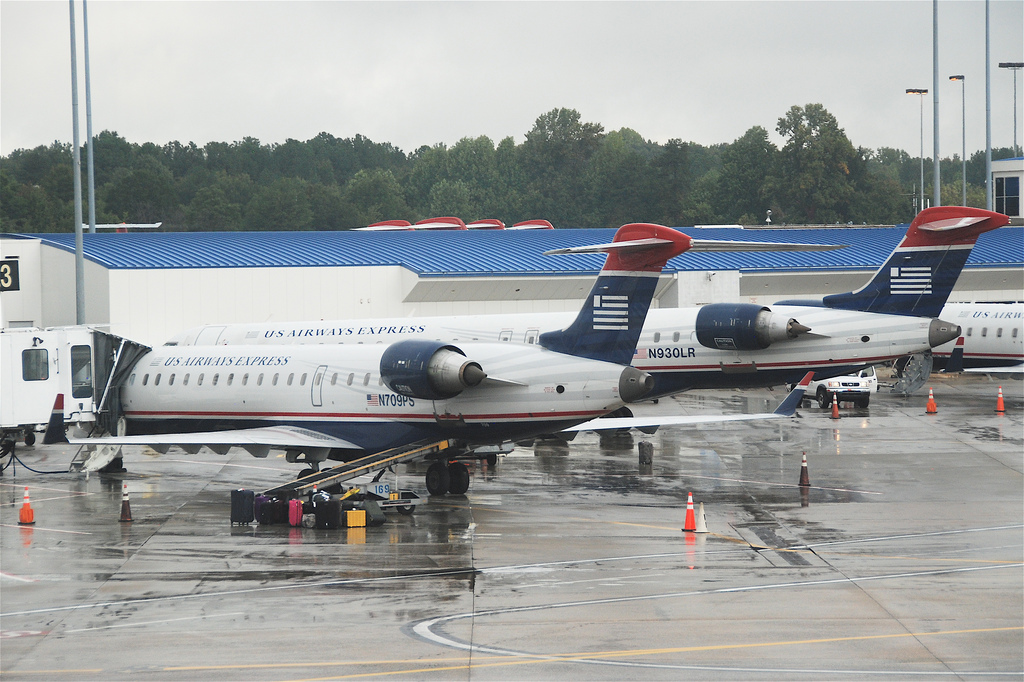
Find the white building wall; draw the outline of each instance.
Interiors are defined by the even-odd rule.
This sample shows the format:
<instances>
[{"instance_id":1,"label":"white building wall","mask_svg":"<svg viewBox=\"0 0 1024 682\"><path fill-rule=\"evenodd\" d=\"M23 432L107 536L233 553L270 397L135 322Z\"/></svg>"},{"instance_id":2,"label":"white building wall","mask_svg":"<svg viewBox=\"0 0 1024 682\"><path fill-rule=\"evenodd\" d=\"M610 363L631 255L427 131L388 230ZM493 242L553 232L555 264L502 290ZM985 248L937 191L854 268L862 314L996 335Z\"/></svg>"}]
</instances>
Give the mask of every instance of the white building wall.
<instances>
[{"instance_id":1,"label":"white building wall","mask_svg":"<svg viewBox=\"0 0 1024 682\"><path fill-rule=\"evenodd\" d=\"M4 328L34 326L40 326L42 319L42 291L40 270L41 242L36 239L0 239L0 259L17 258L19 275L19 290L0 292L0 327Z\"/></svg>"},{"instance_id":2,"label":"white building wall","mask_svg":"<svg viewBox=\"0 0 1024 682\"><path fill-rule=\"evenodd\" d=\"M35 239L0 239L1 255L18 256L21 292L4 292L0 300L0 323L5 328L26 325L43 327L73 325L77 324L75 254L67 251L42 246L40 241ZM85 324L104 324L109 317L108 293L109 287L107 268L86 259L84 263L85 309Z\"/></svg>"},{"instance_id":3,"label":"white building wall","mask_svg":"<svg viewBox=\"0 0 1024 682\"><path fill-rule=\"evenodd\" d=\"M704 271L694 272L686 271L677 273L677 302L676 307L686 307L718 302L731 302L739 300L740 292L740 271Z\"/></svg>"},{"instance_id":4,"label":"white building wall","mask_svg":"<svg viewBox=\"0 0 1024 682\"><path fill-rule=\"evenodd\" d=\"M109 320L111 332L149 345L160 344L173 335L186 329L206 324L336 318L397 317L406 314L402 302L404 296L403 267L320 267L316 268L237 268L148 270L110 270Z\"/></svg>"}]
</instances>

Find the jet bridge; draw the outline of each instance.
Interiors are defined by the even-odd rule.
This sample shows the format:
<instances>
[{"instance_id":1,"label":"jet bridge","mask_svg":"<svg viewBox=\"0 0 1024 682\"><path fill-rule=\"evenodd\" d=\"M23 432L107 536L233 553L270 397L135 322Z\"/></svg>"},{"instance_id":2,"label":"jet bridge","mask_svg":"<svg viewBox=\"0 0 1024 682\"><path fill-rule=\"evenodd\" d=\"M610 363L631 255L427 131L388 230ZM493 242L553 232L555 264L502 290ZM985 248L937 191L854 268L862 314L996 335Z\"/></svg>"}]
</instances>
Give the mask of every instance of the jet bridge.
<instances>
[{"instance_id":1,"label":"jet bridge","mask_svg":"<svg viewBox=\"0 0 1024 682\"><path fill-rule=\"evenodd\" d=\"M4 455L13 449L16 440L21 439L29 446L35 442L37 431L48 422L58 394L64 395L64 422L88 430L113 430L120 416L119 388L134 364L150 348L89 326L67 326L47 328L0 329L0 431L0 443Z\"/></svg>"}]
</instances>

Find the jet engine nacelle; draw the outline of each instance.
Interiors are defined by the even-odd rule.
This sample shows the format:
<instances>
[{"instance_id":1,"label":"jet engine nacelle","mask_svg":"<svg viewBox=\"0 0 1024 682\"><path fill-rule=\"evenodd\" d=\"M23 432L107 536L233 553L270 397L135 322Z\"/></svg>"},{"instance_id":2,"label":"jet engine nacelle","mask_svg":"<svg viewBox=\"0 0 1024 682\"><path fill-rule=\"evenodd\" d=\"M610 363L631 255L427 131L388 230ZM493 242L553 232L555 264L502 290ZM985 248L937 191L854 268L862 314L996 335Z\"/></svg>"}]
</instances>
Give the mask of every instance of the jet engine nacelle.
<instances>
[{"instance_id":1,"label":"jet engine nacelle","mask_svg":"<svg viewBox=\"0 0 1024 682\"><path fill-rule=\"evenodd\" d=\"M705 347L722 350L758 350L767 348L774 342L795 338L800 334L809 332L810 328L802 325L794 319L774 314L768 307L752 304L734 304L718 303L701 306L696 319L696 334L698 342Z\"/></svg>"},{"instance_id":2,"label":"jet engine nacelle","mask_svg":"<svg viewBox=\"0 0 1024 682\"><path fill-rule=\"evenodd\" d=\"M451 398L461 393L464 389L478 385L486 378L486 374L478 363L467 359L464 353L455 346L436 341L418 340L401 340L388 347L381 356L380 369L383 382L394 392L408 397L433 400Z\"/></svg>"}]
</instances>

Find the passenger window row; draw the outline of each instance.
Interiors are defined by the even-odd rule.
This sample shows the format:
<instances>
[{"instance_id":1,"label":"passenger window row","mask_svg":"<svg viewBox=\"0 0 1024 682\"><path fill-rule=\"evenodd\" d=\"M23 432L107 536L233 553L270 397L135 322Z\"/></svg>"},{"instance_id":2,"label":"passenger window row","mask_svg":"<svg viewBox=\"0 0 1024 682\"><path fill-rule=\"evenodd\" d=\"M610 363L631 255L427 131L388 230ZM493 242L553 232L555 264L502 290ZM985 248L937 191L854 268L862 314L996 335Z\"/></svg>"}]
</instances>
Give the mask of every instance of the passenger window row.
<instances>
[{"instance_id":1,"label":"passenger window row","mask_svg":"<svg viewBox=\"0 0 1024 682\"><path fill-rule=\"evenodd\" d=\"M1017 338L1019 329L1014 327L1011 331L1011 338ZM987 337L988 329L987 327L982 327L980 332L981 337ZM1003 335L1003 328L996 328L996 337L1000 339ZM965 336L970 338L973 334L973 328L968 326Z\"/></svg>"},{"instance_id":2,"label":"passenger window row","mask_svg":"<svg viewBox=\"0 0 1024 682\"><path fill-rule=\"evenodd\" d=\"M349 373L346 378L336 372L331 375L330 385L335 386L342 380L347 386L352 386L357 380L355 373ZM214 373L210 379L209 385L216 387L221 380L221 373ZM233 373L228 373L225 378L223 383L228 386L234 385L236 375ZM271 386L277 386L281 380L281 373L275 373L269 380ZM152 385L158 387L163 379L162 373L156 373L152 378ZM180 385L188 387L192 374L187 373L180 378ZM358 381L363 386L368 386L371 379L371 373L366 373ZM166 386L173 386L177 378L176 373L170 373L166 379ZM245 386L249 385L251 374L245 373L239 380L240 385ZM199 373L195 380L195 386L202 386L206 377L205 373ZM285 385L292 386L295 381L295 373L289 373L284 381ZM308 374L303 372L298 379L297 386L306 386ZM254 380L255 386L263 386L265 374L261 373ZM151 374L147 373L142 376L141 386L149 385ZM136 373L129 376L128 385L134 385L136 380ZM318 374L315 378L316 385L320 384L321 378ZM378 381L379 386L384 384L382 376Z\"/></svg>"}]
</instances>

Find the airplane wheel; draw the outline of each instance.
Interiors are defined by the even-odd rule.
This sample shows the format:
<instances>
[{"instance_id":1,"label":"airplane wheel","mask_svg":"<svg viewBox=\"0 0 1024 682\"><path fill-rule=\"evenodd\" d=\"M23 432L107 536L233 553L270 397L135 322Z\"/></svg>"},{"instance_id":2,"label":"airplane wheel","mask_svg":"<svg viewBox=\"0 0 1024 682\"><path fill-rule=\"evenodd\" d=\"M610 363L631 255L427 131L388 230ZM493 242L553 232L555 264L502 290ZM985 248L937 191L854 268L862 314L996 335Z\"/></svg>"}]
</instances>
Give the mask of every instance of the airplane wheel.
<instances>
[{"instance_id":1,"label":"airplane wheel","mask_svg":"<svg viewBox=\"0 0 1024 682\"><path fill-rule=\"evenodd\" d=\"M426 486L429 494L436 496L445 495L448 491L450 483L449 467L444 462L436 462L428 468L426 475Z\"/></svg>"},{"instance_id":2,"label":"airplane wheel","mask_svg":"<svg viewBox=\"0 0 1024 682\"><path fill-rule=\"evenodd\" d=\"M302 470L299 474L297 478L301 479L312 475L317 472L311 468L307 468Z\"/></svg>"},{"instance_id":3,"label":"airplane wheel","mask_svg":"<svg viewBox=\"0 0 1024 682\"><path fill-rule=\"evenodd\" d=\"M823 387L819 387L816 396L818 404L821 409L825 409L829 408L831 404L831 400L828 391Z\"/></svg>"},{"instance_id":4,"label":"airplane wheel","mask_svg":"<svg viewBox=\"0 0 1024 682\"><path fill-rule=\"evenodd\" d=\"M470 484L470 474L468 468L463 464L459 462L453 462L448 467L448 471L450 480L448 488L448 492L454 495L462 495L467 492Z\"/></svg>"}]
</instances>

